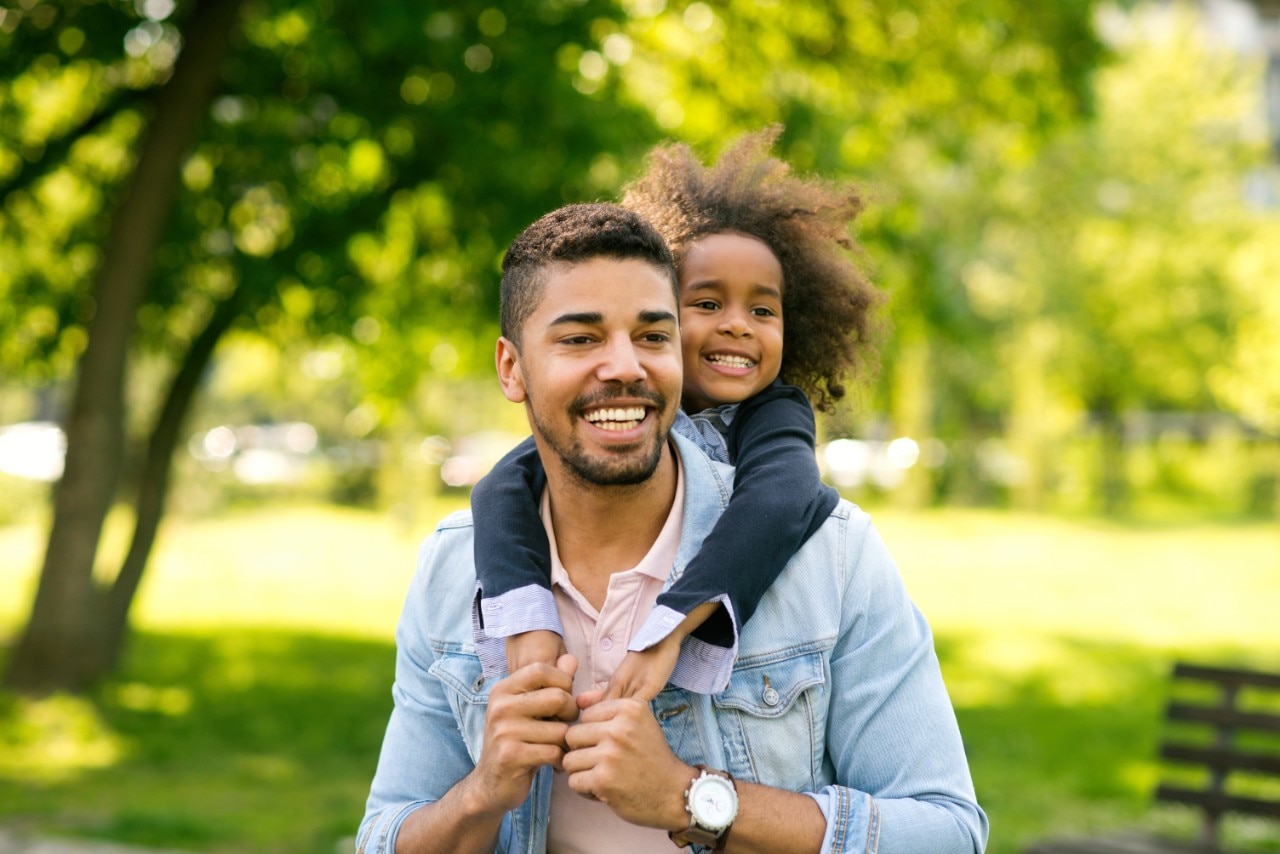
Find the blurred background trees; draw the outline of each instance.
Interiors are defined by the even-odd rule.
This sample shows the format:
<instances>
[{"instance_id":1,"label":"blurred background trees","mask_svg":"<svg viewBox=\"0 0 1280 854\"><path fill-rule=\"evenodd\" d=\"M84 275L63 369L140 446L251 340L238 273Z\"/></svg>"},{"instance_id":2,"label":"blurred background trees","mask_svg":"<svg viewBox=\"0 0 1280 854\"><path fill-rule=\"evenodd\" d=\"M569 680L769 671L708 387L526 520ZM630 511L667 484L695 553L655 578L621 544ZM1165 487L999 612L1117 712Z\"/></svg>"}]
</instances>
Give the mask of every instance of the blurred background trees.
<instances>
[{"instance_id":1,"label":"blurred background trees","mask_svg":"<svg viewBox=\"0 0 1280 854\"><path fill-rule=\"evenodd\" d=\"M880 371L823 429L848 455L828 454L829 476L861 500L1009 505L1030 509L1130 513L1145 494L1180 497L1233 514L1275 512L1280 417L1280 216L1265 100L1266 57L1194 5L1005 2L663 2L659 0L533 0L515 7L468 1L442 8L348 0L304 0L285 6L252 0L25 0L0 6L0 193L0 423L56 419L66 425L66 470L53 492L50 540L31 619L7 666L11 686L80 688L113 666L177 462L178 498L199 509L201 491L274 424L287 453L324 452L324 475L303 486L412 513L415 492L433 488L447 438L522 425L489 379L501 250L520 227L563 201L614 197L656 140L685 138L710 158L735 135L777 120L787 125L780 152L800 170L863 180L876 200L857 233L869 268L891 297ZM100 532L112 506L129 518L133 547L104 550ZM210 69L209 84L177 96L185 66ZM1245 4L1228 21L1262 32ZM191 141L164 129L187 120Z\"/></svg>"}]
</instances>

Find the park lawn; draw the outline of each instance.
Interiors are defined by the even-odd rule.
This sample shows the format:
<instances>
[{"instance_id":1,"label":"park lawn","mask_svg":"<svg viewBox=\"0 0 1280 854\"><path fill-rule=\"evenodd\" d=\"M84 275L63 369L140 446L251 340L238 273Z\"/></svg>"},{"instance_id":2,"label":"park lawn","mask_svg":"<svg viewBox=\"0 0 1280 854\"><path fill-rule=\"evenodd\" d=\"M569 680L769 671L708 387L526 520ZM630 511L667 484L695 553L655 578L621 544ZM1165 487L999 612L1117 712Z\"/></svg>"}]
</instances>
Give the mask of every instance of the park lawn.
<instances>
[{"instance_id":1,"label":"park lawn","mask_svg":"<svg viewBox=\"0 0 1280 854\"><path fill-rule=\"evenodd\" d=\"M390 706L394 624L427 522L396 524L378 513L322 507L263 507L205 520L169 520L135 610L137 633L120 674L87 699L57 697L35 701L0 695L0 825L213 852L324 852L350 849ZM1266 524L1134 526L945 509L911 516L883 510L874 515L914 598L933 624L945 676L955 701L980 798L992 818L991 853L1011 854L1045 833L1144 826L1191 832L1191 816L1146 807L1156 771L1153 754L1168 667L1178 657L1280 668L1280 531ZM0 527L0 638L11 636L29 602L42 532L32 527ZM1232 835L1259 851L1280 851L1280 832L1244 822L1228 824ZM436 516L461 501L431 508Z\"/></svg>"}]
</instances>

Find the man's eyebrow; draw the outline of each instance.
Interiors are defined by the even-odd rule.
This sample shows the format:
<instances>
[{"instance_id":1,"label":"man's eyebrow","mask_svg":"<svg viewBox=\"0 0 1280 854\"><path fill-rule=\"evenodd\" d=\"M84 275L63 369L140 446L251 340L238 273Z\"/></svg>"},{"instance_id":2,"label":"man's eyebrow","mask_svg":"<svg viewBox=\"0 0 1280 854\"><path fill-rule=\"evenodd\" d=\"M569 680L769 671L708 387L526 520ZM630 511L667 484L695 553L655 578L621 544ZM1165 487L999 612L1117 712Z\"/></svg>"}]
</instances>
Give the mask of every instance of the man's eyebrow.
<instances>
[{"instance_id":1,"label":"man's eyebrow","mask_svg":"<svg viewBox=\"0 0 1280 854\"><path fill-rule=\"evenodd\" d=\"M550 325L553 326L570 324L593 325L597 325L603 322L603 314L596 312L584 312L580 313L569 313L560 316L551 321Z\"/></svg>"},{"instance_id":2,"label":"man's eyebrow","mask_svg":"<svg viewBox=\"0 0 1280 854\"><path fill-rule=\"evenodd\" d=\"M677 316L671 312L659 310L641 311L639 318L644 324L651 324L669 321L674 323L677 322Z\"/></svg>"}]
</instances>

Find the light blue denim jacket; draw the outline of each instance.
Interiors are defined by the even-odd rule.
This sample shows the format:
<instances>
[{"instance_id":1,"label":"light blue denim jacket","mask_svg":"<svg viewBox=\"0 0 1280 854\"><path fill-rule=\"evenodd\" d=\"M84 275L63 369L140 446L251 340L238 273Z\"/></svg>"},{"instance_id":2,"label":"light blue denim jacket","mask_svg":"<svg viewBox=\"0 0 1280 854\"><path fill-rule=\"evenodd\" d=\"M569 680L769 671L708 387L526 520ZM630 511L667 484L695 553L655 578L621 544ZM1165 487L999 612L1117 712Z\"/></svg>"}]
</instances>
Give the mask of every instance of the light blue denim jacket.
<instances>
[{"instance_id":1,"label":"light blue denim jacket","mask_svg":"<svg viewBox=\"0 0 1280 854\"><path fill-rule=\"evenodd\" d=\"M864 512L842 501L826 524L800 550L767 593L740 635L739 654L726 691L710 696L667 687L652 704L671 749L685 762L726 769L739 779L814 795L828 821L822 851L886 854L969 854L983 851L989 825L978 807L955 717L939 671L929 626L908 598L893 561ZM398 629L394 705L357 841L358 853L393 853L400 824L412 810L439 799L473 768L480 751L489 687L472 644L471 606L475 587L470 513L465 511L446 518L423 546ZM710 461L688 440L673 433L684 466L686 489L682 538L671 580L682 572L730 498L732 468ZM545 851L552 771L548 766L536 775L528 800L504 819L496 850L505 854L540 854Z\"/></svg>"}]
</instances>

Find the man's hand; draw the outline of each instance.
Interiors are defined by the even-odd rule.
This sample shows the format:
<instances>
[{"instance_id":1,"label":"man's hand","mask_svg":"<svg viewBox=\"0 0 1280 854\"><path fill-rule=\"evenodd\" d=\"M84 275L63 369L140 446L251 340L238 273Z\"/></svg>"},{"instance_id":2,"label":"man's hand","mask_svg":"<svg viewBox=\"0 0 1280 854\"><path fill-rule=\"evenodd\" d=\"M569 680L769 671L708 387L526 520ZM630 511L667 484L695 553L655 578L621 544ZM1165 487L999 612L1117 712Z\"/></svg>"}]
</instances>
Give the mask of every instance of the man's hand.
<instances>
[{"instance_id":1,"label":"man's hand","mask_svg":"<svg viewBox=\"0 0 1280 854\"><path fill-rule=\"evenodd\" d=\"M490 693L485 723L483 749L472 775L477 786L471 790L490 807L504 812L518 807L527 797L536 771L544 764L560 768L566 749L565 737L570 723L578 717L578 709L572 694L573 677L578 665L573 655L563 655L554 666L534 664L522 668L496 683Z\"/></svg>"},{"instance_id":2,"label":"man's hand","mask_svg":"<svg viewBox=\"0 0 1280 854\"><path fill-rule=\"evenodd\" d=\"M696 774L695 769L681 761L671 750L648 704L633 698L602 701L584 709L577 724L569 728L566 738L569 749L563 761L570 788L580 794L603 802L620 818L633 824L668 830L685 829L688 825L683 793Z\"/></svg>"},{"instance_id":3,"label":"man's hand","mask_svg":"<svg viewBox=\"0 0 1280 854\"><path fill-rule=\"evenodd\" d=\"M546 630L536 630L509 636L505 639L505 651L508 667L508 673L513 673L531 664L539 663L554 667L560 658L566 651L562 637L557 633Z\"/></svg>"},{"instance_id":4,"label":"man's hand","mask_svg":"<svg viewBox=\"0 0 1280 854\"><path fill-rule=\"evenodd\" d=\"M604 695L605 700L634 698L646 701L652 701L666 685L677 663L682 637L672 635L643 651L629 651L610 679Z\"/></svg>"}]
</instances>

